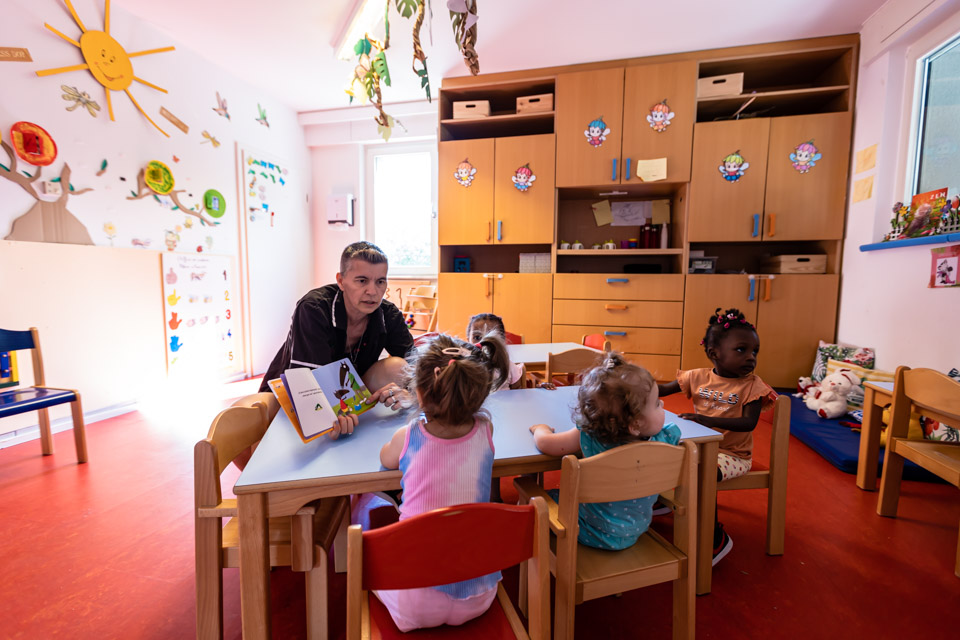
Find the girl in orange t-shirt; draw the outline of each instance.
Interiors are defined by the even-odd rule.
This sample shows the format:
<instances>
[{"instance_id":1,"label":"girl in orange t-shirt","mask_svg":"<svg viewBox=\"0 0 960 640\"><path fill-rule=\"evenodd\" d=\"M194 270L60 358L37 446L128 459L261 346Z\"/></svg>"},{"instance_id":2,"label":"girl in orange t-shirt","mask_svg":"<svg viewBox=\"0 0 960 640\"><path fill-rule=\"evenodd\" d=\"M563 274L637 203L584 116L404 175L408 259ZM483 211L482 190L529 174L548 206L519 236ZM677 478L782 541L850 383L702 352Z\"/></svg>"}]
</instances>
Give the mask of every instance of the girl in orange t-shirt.
<instances>
[{"instance_id":1,"label":"girl in orange t-shirt","mask_svg":"<svg viewBox=\"0 0 960 640\"><path fill-rule=\"evenodd\" d=\"M679 392L693 399L695 413L682 413L680 417L691 420L718 431L723 435L718 454L718 481L742 476L750 470L752 462L753 432L761 412L772 406L777 394L773 389L753 373L760 344L756 329L738 309L733 308L722 311L718 307L710 320L701 344L714 367L678 372L677 380L660 386L660 397ZM722 524L715 522L713 563L714 565L732 549L732 539L724 530Z\"/></svg>"}]
</instances>

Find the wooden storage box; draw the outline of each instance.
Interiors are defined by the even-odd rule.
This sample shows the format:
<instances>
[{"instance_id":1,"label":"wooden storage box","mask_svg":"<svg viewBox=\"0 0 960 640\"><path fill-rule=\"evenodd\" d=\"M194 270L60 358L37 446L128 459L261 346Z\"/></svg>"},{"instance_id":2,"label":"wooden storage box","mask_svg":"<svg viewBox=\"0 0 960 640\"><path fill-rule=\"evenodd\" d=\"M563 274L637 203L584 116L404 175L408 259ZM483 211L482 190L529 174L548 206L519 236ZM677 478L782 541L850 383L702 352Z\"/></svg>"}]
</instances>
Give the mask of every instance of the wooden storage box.
<instances>
[{"instance_id":1,"label":"wooden storage box","mask_svg":"<svg viewBox=\"0 0 960 640\"><path fill-rule=\"evenodd\" d=\"M548 112L553 110L553 94L539 94L535 95L518 97L516 100L516 110L517 114L524 113Z\"/></svg>"},{"instance_id":2,"label":"wooden storage box","mask_svg":"<svg viewBox=\"0 0 960 640\"><path fill-rule=\"evenodd\" d=\"M740 95L742 93L743 87L744 73L736 73L702 78L698 79L697 97L701 98Z\"/></svg>"},{"instance_id":3,"label":"wooden storage box","mask_svg":"<svg viewBox=\"0 0 960 640\"><path fill-rule=\"evenodd\" d=\"M769 273L782 274L794 273L797 274L821 274L826 273L827 259L826 255L811 254L783 255L769 257L765 259L763 263L765 271Z\"/></svg>"},{"instance_id":4,"label":"wooden storage box","mask_svg":"<svg viewBox=\"0 0 960 640\"><path fill-rule=\"evenodd\" d=\"M490 104L488 100L476 100L472 101L453 101L453 118L457 119L481 117L486 117L490 115Z\"/></svg>"}]
</instances>

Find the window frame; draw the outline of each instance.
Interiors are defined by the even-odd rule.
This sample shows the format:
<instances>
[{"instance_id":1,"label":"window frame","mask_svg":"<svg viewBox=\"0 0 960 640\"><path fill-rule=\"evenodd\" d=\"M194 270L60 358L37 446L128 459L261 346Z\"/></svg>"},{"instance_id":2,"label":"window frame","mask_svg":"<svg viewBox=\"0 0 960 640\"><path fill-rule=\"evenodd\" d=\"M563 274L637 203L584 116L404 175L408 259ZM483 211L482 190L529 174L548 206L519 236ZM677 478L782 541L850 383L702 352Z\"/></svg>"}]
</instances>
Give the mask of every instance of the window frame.
<instances>
[{"instance_id":1,"label":"window frame","mask_svg":"<svg viewBox=\"0 0 960 640\"><path fill-rule=\"evenodd\" d=\"M364 192L365 196L363 237L368 241L376 243L374 184L374 164L376 156L421 152L428 152L431 159L430 168L431 209L431 264L427 271L420 267L402 267L389 263L388 277L429 278L436 278L439 270L439 253L437 220L438 206L438 187L437 183L438 153L436 138L412 142L397 142L386 144L372 144L366 146L364 157Z\"/></svg>"}]
</instances>

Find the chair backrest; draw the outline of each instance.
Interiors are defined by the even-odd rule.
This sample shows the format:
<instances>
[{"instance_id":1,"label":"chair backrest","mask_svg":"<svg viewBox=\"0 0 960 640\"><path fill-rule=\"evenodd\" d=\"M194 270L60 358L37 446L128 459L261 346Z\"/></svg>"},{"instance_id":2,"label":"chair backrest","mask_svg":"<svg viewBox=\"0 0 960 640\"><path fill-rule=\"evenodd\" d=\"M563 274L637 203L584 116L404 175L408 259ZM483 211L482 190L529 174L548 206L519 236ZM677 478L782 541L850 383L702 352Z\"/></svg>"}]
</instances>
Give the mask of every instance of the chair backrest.
<instances>
[{"instance_id":1,"label":"chair backrest","mask_svg":"<svg viewBox=\"0 0 960 640\"><path fill-rule=\"evenodd\" d=\"M38 331L34 326L26 331L17 331L0 329L0 352L12 352L31 349L34 386L45 386L45 378ZM9 380L5 380L3 386L13 386L19 381L15 375L16 371L11 368L11 376Z\"/></svg>"},{"instance_id":2,"label":"chair backrest","mask_svg":"<svg viewBox=\"0 0 960 640\"><path fill-rule=\"evenodd\" d=\"M607 352L611 351L612 347L611 342L605 338L604 334L587 334L582 336L582 345L588 347L600 350Z\"/></svg>"},{"instance_id":3,"label":"chair backrest","mask_svg":"<svg viewBox=\"0 0 960 640\"><path fill-rule=\"evenodd\" d=\"M507 345L514 344L524 344L524 338L522 334L516 334L505 330L505 341Z\"/></svg>"},{"instance_id":4,"label":"chair backrest","mask_svg":"<svg viewBox=\"0 0 960 640\"><path fill-rule=\"evenodd\" d=\"M271 392L259 392L242 397L235 401L231 406L249 407L254 406L263 405L266 411L265 416L268 426L272 421L280 407L275 395Z\"/></svg>"},{"instance_id":5,"label":"chair backrest","mask_svg":"<svg viewBox=\"0 0 960 640\"><path fill-rule=\"evenodd\" d=\"M551 382L554 376L562 374L575 374L594 366L600 361L600 354L590 349L578 348L555 354L549 352L546 367L546 381Z\"/></svg>"},{"instance_id":6,"label":"chair backrest","mask_svg":"<svg viewBox=\"0 0 960 640\"><path fill-rule=\"evenodd\" d=\"M436 332L427 332L414 337L414 346L420 346L439 334Z\"/></svg>"},{"instance_id":7,"label":"chair backrest","mask_svg":"<svg viewBox=\"0 0 960 640\"><path fill-rule=\"evenodd\" d=\"M921 368L898 367L895 378L893 412L891 423L907 423L911 411L955 428L960 428L960 384L944 374L931 369ZM899 432L893 434L900 436Z\"/></svg>"},{"instance_id":8,"label":"chair backrest","mask_svg":"<svg viewBox=\"0 0 960 640\"><path fill-rule=\"evenodd\" d=\"M612 502L635 499L666 492L683 485L683 472L690 463L687 443L677 446L659 442L638 442L613 448L600 454L581 459L571 455L565 456L562 462L562 478L568 478L572 485L569 492L574 503ZM564 488L562 483L560 494L561 505L565 503ZM678 501L684 501L678 495Z\"/></svg>"},{"instance_id":9,"label":"chair backrest","mask_svg":"<svg viewBox=\"0 0 960 640\"><path fill-rule=\"evenodd\" d=\"M195 445L194 457L195 502L197 507L214 507L222 501L220 476L224 469L240 454L262 438L270 421L266 420L267 408L261 401L248 406L232 406L222 411L214 418L206 438Z\"/></svg>"}]
</instances>

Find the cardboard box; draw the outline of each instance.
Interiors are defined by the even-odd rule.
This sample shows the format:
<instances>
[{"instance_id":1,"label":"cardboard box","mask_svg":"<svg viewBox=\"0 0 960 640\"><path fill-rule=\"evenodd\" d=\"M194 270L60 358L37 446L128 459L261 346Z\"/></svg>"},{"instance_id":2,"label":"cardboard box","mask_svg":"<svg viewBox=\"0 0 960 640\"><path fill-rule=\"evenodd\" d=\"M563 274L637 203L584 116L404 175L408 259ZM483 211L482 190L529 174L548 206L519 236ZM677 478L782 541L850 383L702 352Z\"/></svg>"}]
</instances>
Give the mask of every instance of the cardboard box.
<instances>
[{"instance_id":1,"label":"cardboard box","mask_svg":"<svg viewBox=\"0 0 960 640\"><path fill-rule=\"evenodd\" d=\"M457 101L453 102L453 118L458 119L467 118L486 117L490 115L490 104L488 100L476 100L472 101Z\"/></svg>"},{"instance_id":2,"label":"cardboard box","mask_svg":"<svg viewBox=\"0 0 960 640\"><path fill-rule=\"evenodd\" d=\"M702 98L740 95L743 90L744 73L736 73L702 78L698 79L697 97Z\"/></svg>"},{"instance_id":3,"label":"cardboard box","mask_svg":"<svg viewBox=\"0 0 960 640\"><path fill-rule=\"evenodd\" d=\"M551 273L551 253L519 253L519 273Z\"/></svg>"},{"instance_id":4,"label":"cardboard box","mask_svg":"<svg viewBox=\"0 0 960 640\"><path fill-rule=\"evenodd\" d=\"M516 100L516 111L518 114L523 113L545 112L553 110L553 94L539 94L535 95L518 97Z\"/></svg>"},{"instance_id":5,"label":"cardboard box","mask_svg":"<svg viewBox=\"0 0 960 640\"><path fill-rule=\"evenodd\" d=\"M826 273L827 259L827 255L809 254L801 254L797 255L783 255L768 257L763 262L764 270L769 273L782 274L794 273L797 274L821 274Z\"/></svg>"}]
</instances>

